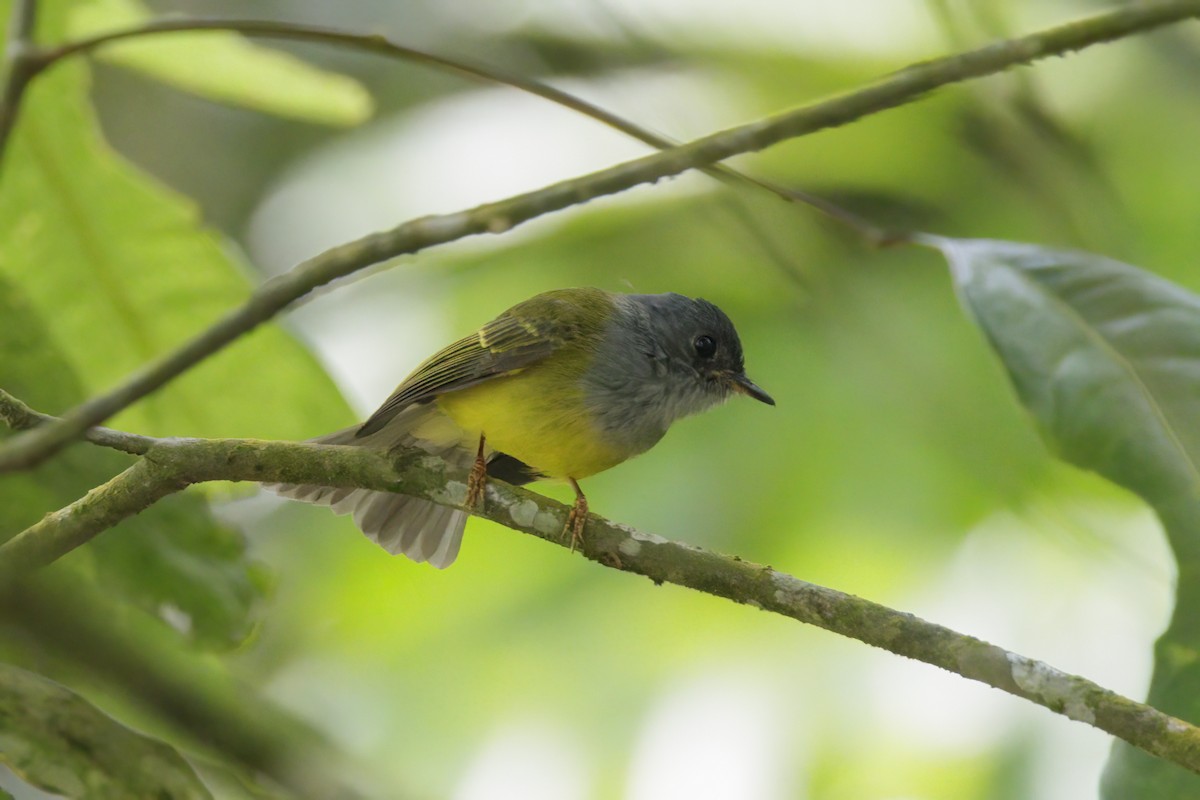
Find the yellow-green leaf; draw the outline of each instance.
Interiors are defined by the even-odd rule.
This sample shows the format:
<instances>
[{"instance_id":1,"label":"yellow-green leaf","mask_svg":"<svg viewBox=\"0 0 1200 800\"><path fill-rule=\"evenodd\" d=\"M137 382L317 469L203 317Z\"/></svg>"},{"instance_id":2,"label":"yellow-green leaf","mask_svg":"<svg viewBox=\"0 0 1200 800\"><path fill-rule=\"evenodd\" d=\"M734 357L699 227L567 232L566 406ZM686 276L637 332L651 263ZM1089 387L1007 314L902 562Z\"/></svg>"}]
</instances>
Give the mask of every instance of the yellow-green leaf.
<instances>
[{"instance_id":1,"label":"yellow-green leaf","mask_svg":"<svg viewBox=\"0 0 1200 800\"><path fill-rule=\"evenodd\" d=\"M251 287L227 244L201 224L193 204L138 172L112 152L101 139L87 97L83 63L61 64L30 87L0 177L0 274L9 276L46 324L71 368L78 374L88 394L101 391L203 329L246 299ZM122 415L113 424L156 435L252 436L262 438L303 438L345 423L348 417L335 390L314 360L278 326L267 324ZM63 408L42 408L55 414Z\"/></svg>"},{"instance_id":2,"label":"yellow-green leaf","mask_svg":"<svg viewBox=\"0 0 1200 800\"><path fill-rule=\"evenodd\" d=\"M98 59L139 72L177 88L216 101L283 117L330 125L349 126L363 122L373 114L373 100L362 84L347 76L322 70L283 52L253 44L237 33L215 31L155 35L106 45L97 51ZM92 0L73 9L68 19L68 34L76 39L146 22L151 15L135 0Z\"/></svg>"}]
</instances>

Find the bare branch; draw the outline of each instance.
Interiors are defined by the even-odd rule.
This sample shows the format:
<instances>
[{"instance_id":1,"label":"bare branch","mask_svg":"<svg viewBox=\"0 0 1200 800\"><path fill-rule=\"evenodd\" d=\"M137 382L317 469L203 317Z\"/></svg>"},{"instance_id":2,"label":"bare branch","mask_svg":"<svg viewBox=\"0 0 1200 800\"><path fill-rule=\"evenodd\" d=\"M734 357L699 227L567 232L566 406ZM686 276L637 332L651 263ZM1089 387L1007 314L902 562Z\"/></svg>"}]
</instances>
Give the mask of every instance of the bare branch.
<instances>
[{"instance_id":1,"label":"bare branch","mask_svg":"<svg viewBox=\"0 0 1200 800\"><path fill-rule=\"evenodd\" d=\"M34 466L91 427L162 386L316 288L381 261L478 234L503 232L533 218L696 168L705 167L737 154L760 150L778 142L844 124L911 101L939 87L990 74L1051 55L1057 55L1200 15L1200 0L1161 0L1128 6L1068 24L909 67L860 90L722 132L581 177L460 212L421 218L331 249L262 284L243 305L175 351L147 365L114 390L91 399L68 412L61 421L14 437L0 452L0 472Z\"/></svg>"}]
</instances>

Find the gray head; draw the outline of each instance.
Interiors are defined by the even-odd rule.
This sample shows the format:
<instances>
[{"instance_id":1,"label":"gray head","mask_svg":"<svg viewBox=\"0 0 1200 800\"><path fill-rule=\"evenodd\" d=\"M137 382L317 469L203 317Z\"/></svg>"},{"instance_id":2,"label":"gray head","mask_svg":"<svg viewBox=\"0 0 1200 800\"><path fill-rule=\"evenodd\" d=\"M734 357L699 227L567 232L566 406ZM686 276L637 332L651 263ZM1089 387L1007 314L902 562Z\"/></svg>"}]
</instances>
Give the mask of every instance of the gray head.
<instances>
[{"instance_id":1,"label":"gray head","mask_svg":"<svg viewBox=\"0 0 1200 800\"><path fill-rule=\"evenodd\" d=\"M710 400L709 405L724 401L732 391L745 394L773 406L774 400L746 377L741 343L733 323L717 306L703 299L691 299L677 293L655 295L630 295L627 299L644 310L647 327L657 349L652 358L665 362L665 366L683 380L695 383Z\"/></svg>"},{"instance_id":2,"label":"gray head","mask_svg":"<svg viewBox=\"0 0 1200 800\"><path fill-rule=\"evenodd\" d=\"M614 296L617 311L587 379L586 396L594 414L611 435L627 440L631 448L646 449L654 444L675 419L706 410L726 400L733 393L741 393L773 406L774 400L746 377L741 342L730 319L712 303L673 294Z\"/></svg>"}]
</instances>

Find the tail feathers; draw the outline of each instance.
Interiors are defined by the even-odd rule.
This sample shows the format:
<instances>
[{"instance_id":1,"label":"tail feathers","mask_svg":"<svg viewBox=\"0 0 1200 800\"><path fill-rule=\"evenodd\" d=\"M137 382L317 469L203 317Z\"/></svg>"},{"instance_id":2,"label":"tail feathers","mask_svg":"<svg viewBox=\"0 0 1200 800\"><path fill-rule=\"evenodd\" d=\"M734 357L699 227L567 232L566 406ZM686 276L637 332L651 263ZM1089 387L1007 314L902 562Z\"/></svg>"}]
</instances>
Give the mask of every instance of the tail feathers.
<instances>
[{"instance_id":1,"label":"tail feathers","mask_svg":"<svg viewBox=\"0 0 1200 800\"><path fill-rule=\"evenodd\" d=\"M402 554L417 562L427 562L440 569L448 567L458 555L467 518L466 512L405 495L371 490L310 485L270 484L263 488L287 498L330 507L337 515L351 514L357 526L371 539L393 554ZM311 440L323 444L354 445L388 449L398 446L420 446L436 455L468 463L473 456L450 446L436 446L414 439L408 431L437 411L433 406L416 406L380 431L364 437L357 437L358 426L348 428Z\"/></svg>"},{"instance_id":2,"label":"tail feathers","mask_svg":"<svg viewBox=\"0 0 1200 800\"><path fill-rule=\"evenodd\" d=\"M440 569L449 566L458 555L468 514L460 510L438 505L427 501L402 495L374 493L358 503L353 513L356 522L367 535L391 553L402 553L416 562L427 562Z\"/></svg>"},{"instance_id":3,"label":"tail feathers","mask_svg":"<svg viewBox=\"0 0 1200 800\"><path fill-rule=\"evenodd\" d=\"M264 487L284 497L314 504L330 506L337 515L351 514L356 524L365 535L393 554L402 554L417 562L427 562L439 569L447 568L458 555L468 514L460 510L443 506L418 498L387 492L306 485L274 484Z\"/></svg>"}]
</instances>

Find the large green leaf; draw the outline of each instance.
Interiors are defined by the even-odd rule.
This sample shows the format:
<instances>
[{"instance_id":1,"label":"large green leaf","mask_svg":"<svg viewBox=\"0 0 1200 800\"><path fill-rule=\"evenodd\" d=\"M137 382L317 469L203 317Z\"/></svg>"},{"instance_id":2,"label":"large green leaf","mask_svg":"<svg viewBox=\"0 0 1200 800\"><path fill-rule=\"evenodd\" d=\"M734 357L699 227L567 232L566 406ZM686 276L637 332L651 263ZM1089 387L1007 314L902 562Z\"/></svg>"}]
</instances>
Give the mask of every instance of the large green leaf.
<instances>
[{"instance_id":1,"label":"large green leaf","mask_svg":"<svg viewBox=\"0 0 1200 800\"><path fill-rule=\"evenodd\" d=\"M114 528L68 559L64 566L93 575L111 598L131 601L155 617L166 612L174 624L184 626L192 639L211 645L228 646L242 641L251 631L263 581L258 568L246 560L242 536L216 522L202 497L194 492L172 496ZM81 384L59 353L45 324L0 271L0 365L0 386L37 408L70 406L84 398ZM33 471L0 475L0 541L30 525L47 512L66 505L132 463L129 456L89 445L78 445ZM0 425L0 439L9 434Z\"/></svg>"},{"instance_id":2,"label":"large green leaf","mask_svg":"<svg viewBox=\"0 0 1200 800\"><path fill-rule=\"evenodd\" d=\"M250 285L227 244L203 227L192 204L132 169L102 142L88 101L86 66L77 61L57 66L32 84L0 173L0 271L18 285L45 322L88 393L107 388L155 356L179 344L245 299ZM120 417L118 423L143 432L173 435L234 435L299 438L346 422L338 394L311 357L279 328L268 324ZM62 23L63 5L47 5L42 20L50 37Z\"/></svg>"},{"instance_id":3,"label":"large green leaf","mask_svg":"<svg viewBox=\"0 0 1200 800\"><path fill-rule=\"evenodd\" d=\"M1200 299L1181 288L1126 264L1091 254L1049 250L1030 245L994 241L938 239L938 243L947 256L963 300L1003 360L1021 398L1052 445L1066 461L1097 472L1130 489L1153 504L1200 499L1200 425L1196 424L1200 382Z\"/></svg>"},{"instance_id":4,"label":"large green leaf","mask_svg":"<svg viewBox=\"0 0 1200 800\"><path fill-rule=\"evenodd\" d=\"M249 284L217 237L201 228L190 205L134 171L107 148L98 135L86 94L86 74L81 63L64 64L35 81L0 171L0 361L0 385L43 412L69 408L197 330L246 295ZM259 569L246 561L241 535L215 522L202 496L192 493L172 497L117 527L65 561L116 601L130 602L183 628L194 641L223 647L242 641L252 628L263 582ZM315 362L281 330L270 325L123 416L124 423L147 432L302 436L335 426L344 419L341 400ZM0 478L0 536L8 536L85 493L132 463L127 456L80 444L36 471ZM46 4L39 11L39 36L61 38L68 4ZM4 2L0 2L0 25L8 21Z\"/></svg>"},{"instance_id":5,"label":"large green leaf","mask_svg":"<svg viewBox=\"0 0 1200 800\"><path fill-rule=\"evenodd\" d=\"M146 74L175 87L219 102L246 107L275 115L331 125L357 125L371 116L374 101L363 86L348 76L323 71L281 51L257 46L231 31L170 34L116 43L98 50L99 59ZM136 0L95 0L72 8L67 32L74 39L138 25L150 19L150 14Z\"/></svg>"},{"instance_id":6,"label":"large green leaf","mask_svg":"<svg viewBox=\"0 0 1200 800\"><path fill-rule=\"evenodd\" d=\"M1180 567L1174 620L1159 641L1149 703L1192 722L1200 721L1200 589L1194 581L1200 570L1200 297L1130 265L1092 254L1060 251L1010 242L929 238L946 255L963 302L1003 361L1022 402L1033 415L1045 438L1064 460L1100 474L1138 494L1154 508L1163 522ZM1120 743L1106 771L1106 798L1190 798L1200 795L1200 777Z\"/></svg>"},{"instance_id":7,"label":"large green leaf","mask_svg":"<svg viewBox=\"0 0 1200 800\"><path fill-rule=\"evenodd\" d=\"M186 761L170 746L135 732L114 721L84 699L59 684L9 665L0 664L0 759L30 784L66 797L102 800L126 800L130 798L158 798L162 800L199 800L212 797Z\"/></svg>"}]
</instances>

